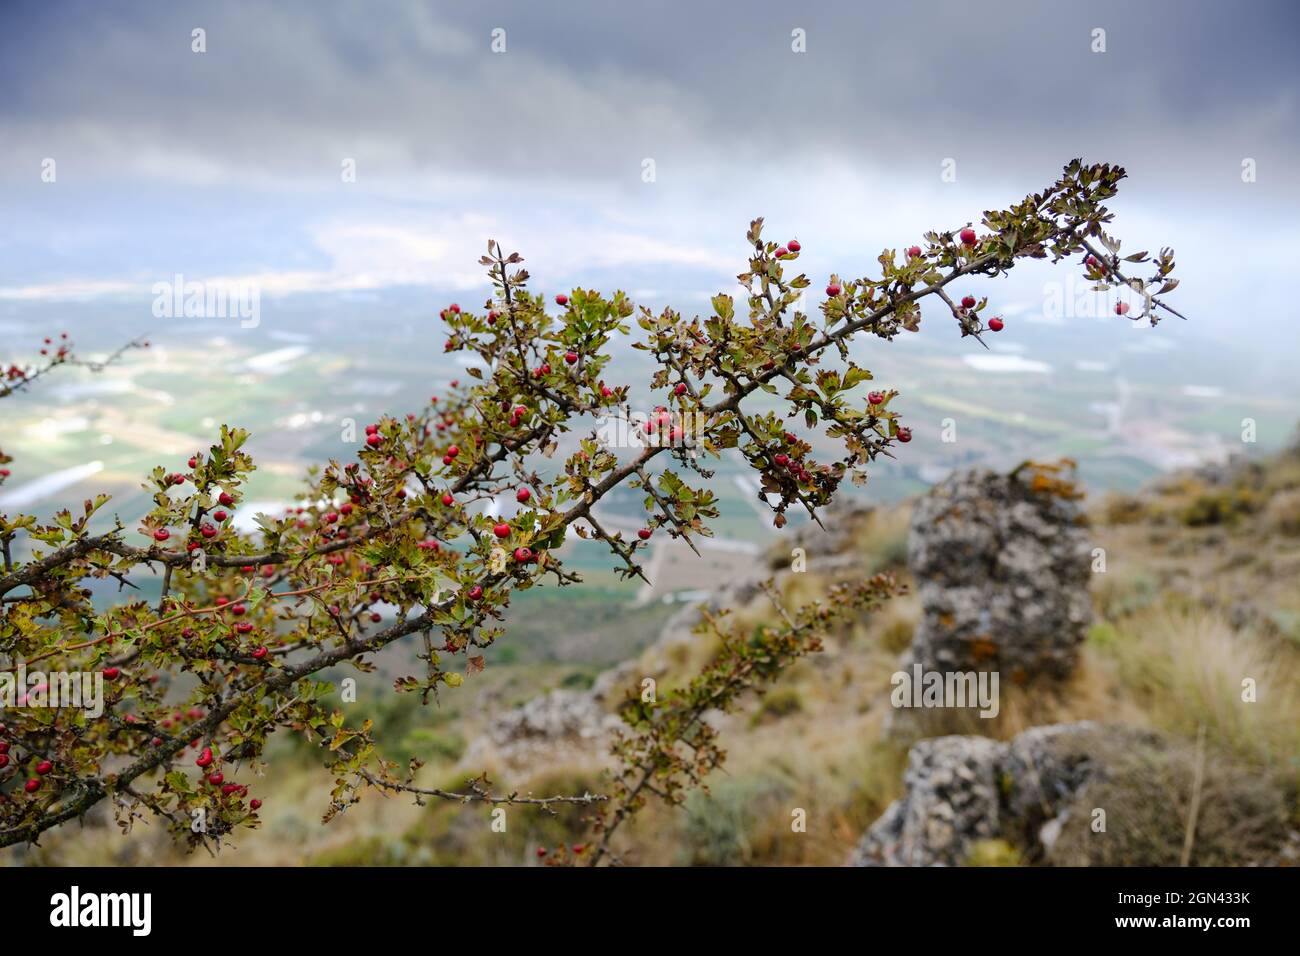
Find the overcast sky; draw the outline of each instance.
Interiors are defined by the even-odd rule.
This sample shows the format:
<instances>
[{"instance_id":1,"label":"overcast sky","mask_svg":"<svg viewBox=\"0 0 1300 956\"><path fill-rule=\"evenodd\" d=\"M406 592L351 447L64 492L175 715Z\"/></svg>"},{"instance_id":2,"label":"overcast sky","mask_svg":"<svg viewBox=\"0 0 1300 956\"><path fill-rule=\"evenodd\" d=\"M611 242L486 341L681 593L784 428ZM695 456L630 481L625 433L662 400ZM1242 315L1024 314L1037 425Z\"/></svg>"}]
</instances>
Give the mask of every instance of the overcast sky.
<instances>
[{"instance_id":1,"label":"overcast sky","mask_svg":"<svg viewBox=\"0 0 1300 956\"><path fill-rule=\"evenodd\" d=\"M751 216L766 215L774 237L799 236L810 275L865 273L882 247L907 245L929 227L954 227L1049 184L1072 156L1127 166L1115 230L1131 248L1177 247L1183 304L1198 317L1195 335L1238 336L1244 326L1293 346L1290 279L1300 199L1296 173L1299 15L1293 2L886 3L625 3L528 0L521 2L8 2L0 18L0 304L123 294L179 272L189 278L256 277L267 294L420 285L478 300L488 289L475 262L489 236L520 250L541 282L622 287L652 298L694 300L731 282L744 261L743 233ZM1242 182L1244 160L1255 160L1258 181ZM206 53L192 52L194 29L205 30ZM44 160L55 160L56 181L42 182ZM955 161L956 182L941 180L944 160ZM342 182L346 160L355 160L356 182ZM1093 52L1095 29L1105 30L1105 52ZM494 30L504 30L504 52L493 52Z\"/></svg>"}]
</instances>

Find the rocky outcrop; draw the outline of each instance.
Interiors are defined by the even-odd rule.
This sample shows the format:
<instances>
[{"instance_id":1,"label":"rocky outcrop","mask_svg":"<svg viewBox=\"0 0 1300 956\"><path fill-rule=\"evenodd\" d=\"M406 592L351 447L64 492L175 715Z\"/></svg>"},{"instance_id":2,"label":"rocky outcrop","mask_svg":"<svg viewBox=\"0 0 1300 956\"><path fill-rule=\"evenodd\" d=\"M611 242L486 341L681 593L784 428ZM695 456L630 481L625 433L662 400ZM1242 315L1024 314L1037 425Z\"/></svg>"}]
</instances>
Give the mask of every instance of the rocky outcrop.
<instances>
[{"instance_id":1,"label":"rocky outcrop","mask_svg":"<svg viewBox=\"0 0 1300 956\"><path fill-rule=\"evenodd\" d=\"M981 863L990 857L989 847L1001 848L994 858L1019 863L1083 866L1291 865L1300 847L1288 810L1294 799L1294 783L1266 768L1243 765L1224 751L1198 751L1199 744L1133 728L1084 722L1030 728L1006 743L976 736L947 736L921 741L910 750L903 795L868 830L851 856L853 866L945 866ZM1195 792L1200 809L1193 824L1188 813Z\"/></svg>"},{"instance_id":2,"label":"rocky outcrop","mask_svg":"<svg viewBox=\"0 0 1300 956\"><path fill-rule=\"evenodd\" d=\"M1008 743L977 736L947 736L920 741L911 749L904 779L905 796L891 805L863 837L852 857L853 866L942 866L966 863L978 841L1000 839L1021 848L1030 859L1046 855L1077 795L1094 774L1102 771L1098 760L1100 728L1091 722L1030 728ZM1113 734L1137 734L1128 730L1112 729Z\"/></svg>"},{"instance_id":3,"label":"rocky outcrop","mask_svg":"<svg viewBox=\"0 0 1300 956\"><path fill-rule=\"evenodd\" d=\"M1091 548L1080 509L1069 494L1069 486L1050 469L1028 466L1008 475L973 469L955 473L917 502L910 530L908 561L915 576L923 613L907 663L918 662L929 671L999 670L1005 679L1023 680L1043 674L1061 678L1071 672L1092 613L1089 593Z\"/></svg>"},{"instance_id":4,"label":"rocky outcrop","mask_svg":"<svg viewBox=\"0 0 1300 956\"><path fill-rule=\"evenodd\" d=\"M987 738L953 736L924 740L911 749L904 778L905 798L894 802L864 836L853 855L853 866L918 866L955 865L963 861L975 841L998 836L1000 821L997 767L1002 745Z\"/></svg>"},{"instance_id":5,"label":"rocky outcrop","mask_svg":"<svg viewBox=\"0 0 1300 956\"><path fill-rule=\"evenodd\" d=\"M794 548L801 549L809 562L816 558L816 566L820 569L828 568L828 561L837 564L847 563L856 559L854 544L863 524L876 509L873 505L847 498L837 500L820 514L821 522L807 521L787 533L772 548L768 561L771 571L781 571L789 569Z\"/></svg>"},{"instance_id":6,"label":"rocky outcrop","mask_svg":"<svg viewBox=\"0 0 1300 956\"><path fill-rule=\"evenodd\" d=\"M493 719L480 737L474 740L465 754L465 762L476 765L495 761L510 767L533 767L565 757L588 759L603 756L602 743L620 723L617 717L606 712L590 692L557 690L535 698Z\"/></svg>"}]
</instances>

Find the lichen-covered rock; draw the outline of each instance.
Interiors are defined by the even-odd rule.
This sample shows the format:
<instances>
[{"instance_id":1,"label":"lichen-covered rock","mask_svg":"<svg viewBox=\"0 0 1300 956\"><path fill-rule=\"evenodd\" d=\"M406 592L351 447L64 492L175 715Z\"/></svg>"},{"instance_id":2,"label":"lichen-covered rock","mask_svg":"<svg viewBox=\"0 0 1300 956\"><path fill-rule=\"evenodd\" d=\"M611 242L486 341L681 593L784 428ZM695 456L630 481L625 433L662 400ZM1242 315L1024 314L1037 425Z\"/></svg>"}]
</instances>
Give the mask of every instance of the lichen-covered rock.
<instances>
[{"instance_id":1,"label":"lichen-covered rock","mask_svg":"<svg viewBox=\"0 0 1300 956\"><path fill-rule=\"evenodd\" d=\"M826 568L829 562L848 563L856 558L854 551L855 538L861 531L863 525L875 510L876 506L848 498L841 498L820 513L820 523L808 520L781 538L773 545L768 558L769 568L774 571L784 571L790 567L792 554L795 549L801 549L805 560L814 561L819 570Z\"/></svg>"},{"instance_id":2,"label":"lichen-covered rock","mask_svg":"<svg viewBox=\"0 0 1300 956\"><path fill-rule=\"evenodd\" d=\"M894 803L866 834L854 853L853 865L918 866L957 865L963 861L974 841L995 837L999 831L998 759L1005 745L984 737L951 736L923 740L912 748L904 778L906 797Z\"/></svg>"},{"instance_id":3,"label":"lichen-covered rock","mask_svg":"<svg viewBox=\"0 0 1300 956\"><path fill-rule=\"evenodd\" d=\"M1007 743L976 736L950 736L923 740L912 748L904 781L905 792L866 832L850 858L857 866L916 866L957 865L979 862L978 850L992 840L1013 849L1017 861L1058 865L1179 866L1184 850L1189 794L1199 786L1203 797L1189 860L1192 865L1286 864L1295 842L1286 809L1289 783L1268 771L1241 765L1222 751L1198 755L1194 744L1136 728L1081 722L1030 728Z\"/></svg>"},{"instance_id":4,"label":"lichen-covered rock","mask_svg":"<svg viewBox=\"0 0 1300 956\"><path fill-rule=\"evenodd\" d=\"M494 760L511 767L528 767L567 756L588 758L602 755L601 741L621 724L617 717L605 711L590 692L556 690L532 699L492 720L482 735L472 742L465 755L465 761L472 765Z\"/></svg>"},{"instance_id":5,"label":"lichen-covered rock","mask_svg":"<svg viewBox=\"0 0 1300 956\"><path fill-rule=\"evenodd\" d=\"M1091 546L1071 486L1047 466L1025 466L1008 475L975 469L955 473L919 501L912 516L908 557L924 612L909 659L933 671L999 670L1007 679L1022 681L1043 674L1062 678L1072 670L1092 615L1090 598Z\"/></svg>"},{"instance_id":6,"label":"lichen-covered rock","mask_svg":"<svg viewBox=\"0 0 1300 956\"><path fill-rule=\"evenodd\" d=\"M997 838L1025 848L1028 859L1043 855L1042 838L1052 839L1052 825L1060 826L1060 816L1100 767L1096 758L1101 728L1089 722L1031 728L1007 743L977 736L948 736L923 740L912 747L904 780L905 792L866 833L853 854L852 863L859 866L914 866L961 865L978 842ZM1117 727L1110 733L1128 735L1138 733Z\"/></svg>"}]
</instances>

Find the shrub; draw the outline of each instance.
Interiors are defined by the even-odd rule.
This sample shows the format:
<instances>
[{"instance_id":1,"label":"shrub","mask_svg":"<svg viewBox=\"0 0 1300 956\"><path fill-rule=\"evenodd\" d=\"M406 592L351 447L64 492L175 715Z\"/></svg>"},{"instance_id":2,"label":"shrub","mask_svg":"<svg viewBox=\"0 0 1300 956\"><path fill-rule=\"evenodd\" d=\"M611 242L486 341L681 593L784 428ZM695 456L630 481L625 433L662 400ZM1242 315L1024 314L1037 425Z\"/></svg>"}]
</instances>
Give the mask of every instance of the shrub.
<instances>
[{"instance_id":1,"label":"shrub","mask_svg":"<svg viewBox=\"0 0 1300 956\"><path fill-rule=\"evenodd\" d=\"M1189 742L1163 748L1148 746L1106 754L1107 771L1081 790L1049 855L1052 864L1072 866L1179 866L1196 806L1188 862L1195 866L1233 866L1274 863L1287 834L1288 800L1294 797L1275 776L1257 766L1242 763L1219 751L1209 751L1198 774L1196 748ZM1106 832L1093 832L1093 808L1105 809Z\"/></svg>"},{"instance_id":2,"label":"shrub","mask_svg":"<svg viewBox=\"0 0 1300 956\"><path fill-rule=\"evenodd\" d=\"M415 785L418 764L384 759L370 721L350 722L319 675L339 665L371 669L371 658L397 642L415 643L414 664L393 686L428 703L482 672L512 594L581 580L558 556L572 534L604 543L623 578L645 577L640 563L654 534L695 542L719 515L706 463L733 450L755 471L777 528L792 508L817 516L846 479L860 484L879 455L897 455L912 436L889 389L862 394L873 375L853 360L849 344L863 334L887 342L920 326L922 301L940 302L966 338L999 331L985 304L959 305L944 291L967 279L1005 273L1024 259L1082 257L1082 272L1094 283L1144 293L1142 316L1156 324L1174 285L1172 250L1119 257L1120 244L1105 231L1123 169L1075 160L1050 187L970 226L928 232L914 254L882 253L878 276L830 277L814 318L797 307L812 280L788 273L799 254L762 237L763 220L751 222L742 303L720 293L704 318L636 307L625 294L576 289L548 300L530 291L522 257L491 242L481 260L493 291L480 309L444 308L448 352L471 352L466 378L423 408L366 425L354 460L329 462L311 474L296 506L283 515L257 515L258 532L244 534L233 521L252 469L245 430L222 425L212 444L180 462L159 463L146 478L153 507L136 528L91 529L109 499L102 495L45 523L30 515L0 516L0 644L5 676L33 668L102 675L108 687L105 711L8 709L3 733L12 749L0 770L0 847L28 841L109 801L123 814L153 813L191 846L219 847L234 831L258 826L258 799L245 767L264 756L269 738L285 728L312 738L334 779L327 821L374 789L457 801L538 803L590 809L598 840L585 861L607 861L613 832L652 792L673 804L724 759L702 714L732 708L740 695L770 683L793 661L818 648L828 626L894 592L887 575L831 590L823 600L782 612L782 623L753 634L705 621L718 650L696 679L651 704L632 698L622 712L629 726L611 793L518 801L483 787L437 793ZM629 431L631 386L609 380L611 344L629 335L634 321L655 370L648 383L663 402ZM635 536L606 530L594 507L619 489L644 503L643 526ZM156 603L128 596L106 611L91 603L91 586L110 578L129 583L158 573L162 595ZM508 491L521 507L509 521L487 517L474 504ZM575 429L585 433L548 472L561 442ZM820 461L809 438L834 440L836 453Z\"/></svg>"}]
</instances>

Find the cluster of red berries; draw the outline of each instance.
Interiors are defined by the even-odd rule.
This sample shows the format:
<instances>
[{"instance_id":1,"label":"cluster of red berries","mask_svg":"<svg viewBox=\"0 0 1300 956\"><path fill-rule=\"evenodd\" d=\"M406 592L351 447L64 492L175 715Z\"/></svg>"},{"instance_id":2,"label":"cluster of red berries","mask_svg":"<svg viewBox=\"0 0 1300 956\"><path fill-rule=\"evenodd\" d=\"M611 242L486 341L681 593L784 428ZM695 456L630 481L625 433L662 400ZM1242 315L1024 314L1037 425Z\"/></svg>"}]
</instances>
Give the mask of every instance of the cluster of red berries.
<instances>
[{"instance_id":1,"label":"cluster of red berries","mask_svg":"<svg viewBox=\"0 0 1300 956\"><path fill-rule=\"evenodd\" d=\"M784 432L783 437L789 452L778 452L772 456L772 460L776 466L789 472L791 477L804 484L810 483L814 477L802 459L804 452L799 446L797 436L790 432Z\"/></svg>"},{"instance_id":2,"label":"cluster of red berries","mask_svg":"<svg viewBox=\"0 0 1300 956\"><path fill-rule=\"evenodd\" d=\"M573 844L570 849L573 854L578 855L582 854L586 849L586 844ZM547 857L550 851L546 847L538 846L535 852L537 857L540 859ZM563 851L564 847L558 847L557 852Z\"/></svg>"},{"instance_id":3,"label":"cluster of red berries","mask_svg":"<svg viewBox=\"0 0 1300 956\"><path fill-rule=\"evenodd\" d=\"M977 306L977 299L973 296L967 295L962 298L960 305L963 312L968 312ZM986 327L993 332L1000 332L1005 326L1004 320L996 316L989 319Z\"/></svg>"}]
</instances>

